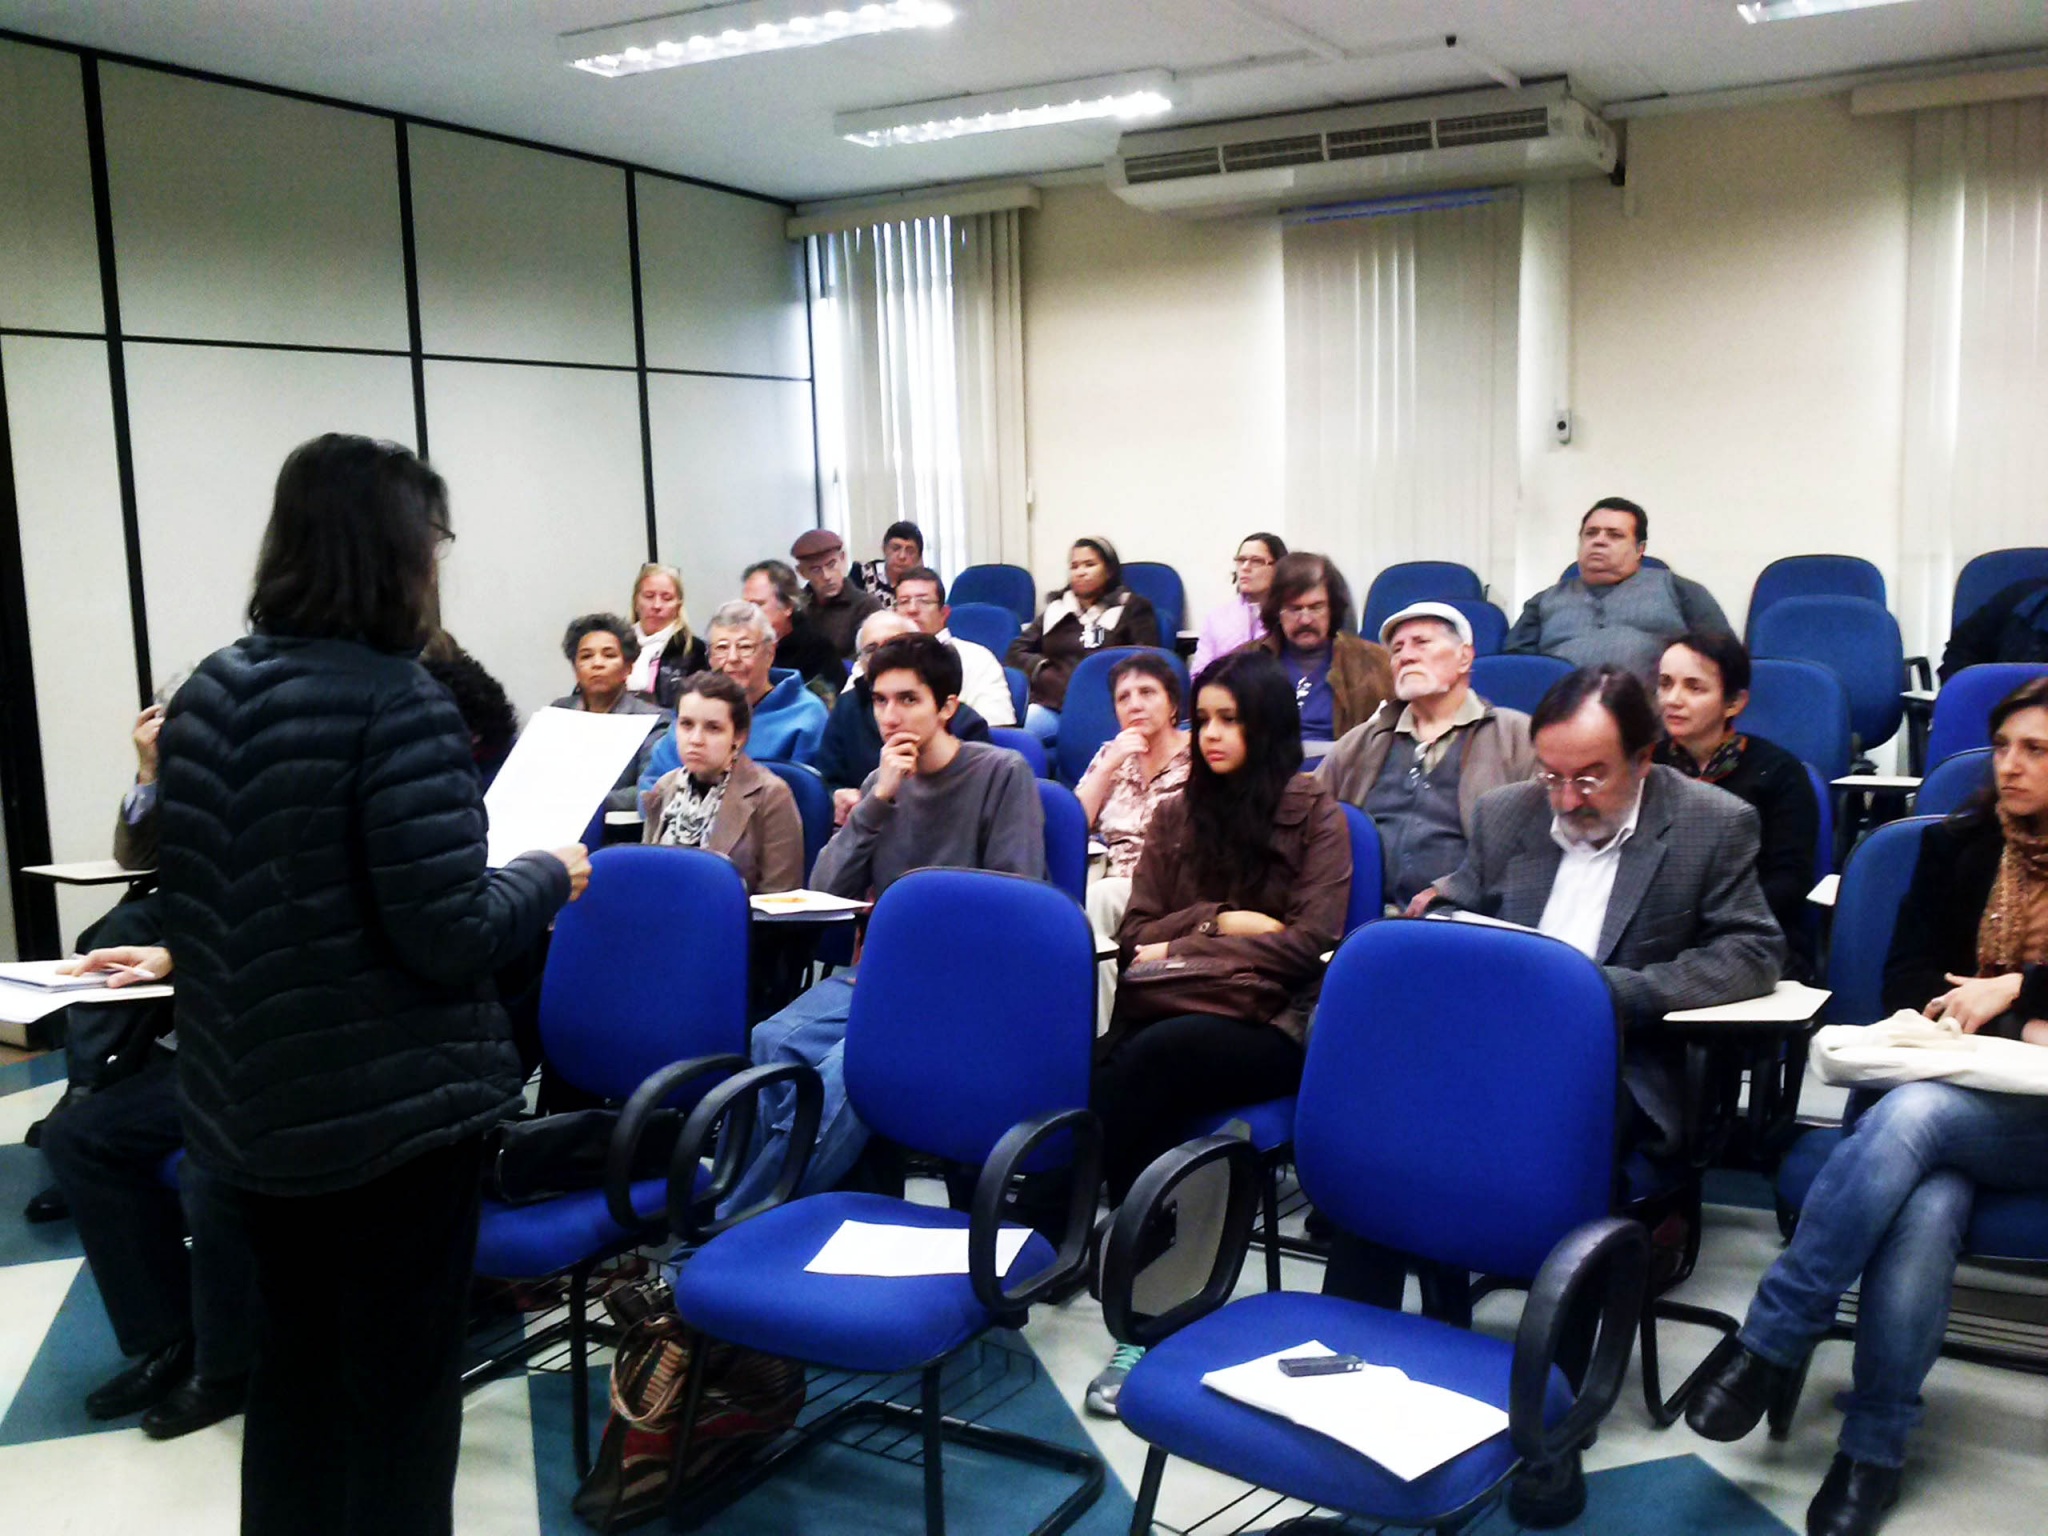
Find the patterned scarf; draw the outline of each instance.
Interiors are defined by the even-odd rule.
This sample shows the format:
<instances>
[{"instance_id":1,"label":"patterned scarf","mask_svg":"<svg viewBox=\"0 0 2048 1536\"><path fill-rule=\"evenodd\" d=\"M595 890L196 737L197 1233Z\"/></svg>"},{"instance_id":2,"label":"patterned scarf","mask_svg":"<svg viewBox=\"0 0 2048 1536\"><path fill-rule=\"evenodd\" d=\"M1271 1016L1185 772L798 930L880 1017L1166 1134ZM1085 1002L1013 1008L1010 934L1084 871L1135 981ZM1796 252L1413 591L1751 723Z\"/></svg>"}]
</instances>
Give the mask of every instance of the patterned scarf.
<instances>
[{"instance_id":1,"label":"patterned scarf","mask_svg":"<svg viewBox=\"0 0 2048 1536\"><path fill-rule=\"evenodd\" d=\"M1739 734L1733 734L1711 753L1704 764L1695 764L1688 751L1674 741L1669 743L1668 764L1686 775L1711 784L1720 782L1736 770L1748 745L1747 737Z\"/></svg>"},{"instance_id":2,"label":"patterned scarf","mask_svg":"<svg viewBox=\"0 0 2048 1536\"><path fill-rule=\"evenodd\" d=\"M1980 976L2008 975L2026 965L2048 961L2048 833L2025 829L2001 806L1998 814L2005 842L1991 894L1978 928L1977 950Z\"/></svg>"},{"instance_id":3,"label":"patterned scarf","mask_svg":"<svg viewBox=\"0 0 2048 1536\"><path fill-rule=\"evenodd\" d=\"M731 771L730 767L709 785L702 785L686 771L662 809L656 840L659 845L693 848L702 848L720 809Z\"/></svg>"}]
</instances>

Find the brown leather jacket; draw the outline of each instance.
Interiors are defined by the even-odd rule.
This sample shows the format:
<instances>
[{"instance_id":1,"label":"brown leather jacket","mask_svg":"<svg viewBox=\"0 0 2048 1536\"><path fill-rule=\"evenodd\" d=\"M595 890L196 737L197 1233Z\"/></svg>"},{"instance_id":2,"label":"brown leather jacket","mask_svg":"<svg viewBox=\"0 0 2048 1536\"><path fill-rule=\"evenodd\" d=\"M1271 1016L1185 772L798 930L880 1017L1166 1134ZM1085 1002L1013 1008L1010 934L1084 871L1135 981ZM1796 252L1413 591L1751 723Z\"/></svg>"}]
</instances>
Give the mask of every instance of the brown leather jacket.
<instances>
[{"instance_id":1,"label":"brown leather jacket","mask_svg":"<svg viewBox=\"0 0 2048 1536\"><path fill-rule=\"evenodd\" d=\"M740 872L750 894L770 893L801 888L804 880L802 824L792 793L779 777L742 754L735 760L723 799L704 846L731 859ZM643 842L656 842L662 809L688 770L680 767L664 775L642 796Z\"/></svg>"},{"instance_id":2,"label":"brown leather jacket","mask_svg":"<svg viewBox=\"0 0 2048 1536\"><path fill-rule=\"evenodd\" d=\"M1340 629L1334 636L1328 681L1333 697L1333 740L1340 740L1352 729L1370 719L1379 706L1393 695L1393 676L1389 652L1382 646ZM1259 648L1278 658L1282 653L1282 636L1269 634L1248 643L1243 649Z\"/></svg>"}]
</instances>

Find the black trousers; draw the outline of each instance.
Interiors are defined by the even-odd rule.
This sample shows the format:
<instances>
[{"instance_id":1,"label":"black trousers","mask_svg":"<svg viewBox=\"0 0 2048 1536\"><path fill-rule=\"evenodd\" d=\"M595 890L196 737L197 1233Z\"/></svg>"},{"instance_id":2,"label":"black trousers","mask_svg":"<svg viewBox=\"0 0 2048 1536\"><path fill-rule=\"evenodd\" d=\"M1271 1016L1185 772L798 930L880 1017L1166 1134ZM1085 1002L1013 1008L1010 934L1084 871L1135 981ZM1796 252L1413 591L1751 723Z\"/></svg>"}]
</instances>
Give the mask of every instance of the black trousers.
<instances>
[{"instance_id":1,"label":"black trousers","mask_svg":"<svg viewBox=\"0 0 2048 1536\"><path fill-rule=\"evenodd\" d=\"M255 1260L263 1316L244 1432L241 1528L244 1536L443 1536L452 1530L452 1496L461 1433L461 1352L478 1227L482 1139L472 1138L422 1155L362 1186L329 1194L287 1197L237 1191Z\"/></svg>"},{"instance_id":2,"label":"black trousers","mask_svg":"<svg viewBox=\"0 0 2048 1536\"><path fill-rule=\"evenodd\" d=\"M1119 1206L1136 1179L1154 1159L1187 1139L1193 1119L1289 1094L1298 1089L1305 1053L1291 1037L1271 1025L1206 1015L1183 1015L1143 1026L1113 1045L1094 1070L1090 1102L1103 1124L1105 1177L1110 1205Z\"/></svg>"},{"instance_id":3,"label":"black trousers","mask_svg":"<svg viewBox=\"0 0 2048 1536\"><path fill-rule=\"evenodd\" d=\"M253 1342L251 1261L234 1200L188 1158L181 1166L179 1189L166 1188L159 1176L162 1161L184 1141L177 1110L174 1054L157 1047L138 1071L75 1100L45 1123L41 1146L63 1190L120 1347L128 1356L153 1353L189 1335L195 1337L195 1370L205 1380L230 1379L249 1370ZM187 1229L193 1238L189 1259L184 1240Z\"/></svg>"},{"instance_id":4,"label":"black trousers","mask_svg":"<svg viewBox=\"0 0 2048 1536\"><path fill-rule=\"evenodd\" d=\"M63 1010L68 1081L72 1090L95 1090L139 1067L149 1055L151 1041L169 1027L170 1001L77 1004ZM76 947L81 953L94 948L158 944L162 934L157 901L127 898L80 934Z\"/></svg>"}]
</instances>

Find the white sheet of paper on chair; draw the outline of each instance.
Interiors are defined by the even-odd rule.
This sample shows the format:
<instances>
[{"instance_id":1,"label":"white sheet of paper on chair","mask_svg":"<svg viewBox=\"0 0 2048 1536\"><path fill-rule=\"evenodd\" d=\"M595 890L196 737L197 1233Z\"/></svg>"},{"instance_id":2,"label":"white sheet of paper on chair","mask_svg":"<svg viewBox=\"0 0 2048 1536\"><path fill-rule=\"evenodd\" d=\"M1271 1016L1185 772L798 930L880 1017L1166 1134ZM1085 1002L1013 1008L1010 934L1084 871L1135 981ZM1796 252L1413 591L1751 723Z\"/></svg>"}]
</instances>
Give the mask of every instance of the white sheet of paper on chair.
<instances>
[{"instance_id":1,"label":"white sheet of paper on chair","mask_svg":"<svg viewBox=\"0 0 2048 1536\"><path fill-rule=\"evenodd\" d=\"M928 1228L846 1220L806 1266L807 1273L894 1278L969 1274L967 1228ZM1026 1227L1006 1226L998 1229L996 1241L996 1274L1005 1277L1032 1233Z\"/></svg>"},{"instance_id":2,"label":"white sheet of paper on chair","mask_svg":"<svg viewBox=\"0 0 2048 1536\"><path fill-rule=\"evenodd\" d=\"M1277 1369L1280 1359L1337 1353L1314 1340L1257 1359L1203 1375L1203 1384L1249 1406L1270 1412L1333 1440L1370 1459L1404 1481L1412 1481L1507 1429L1507 1412L1466 1395L1412 1379L1397 1368L1366 1365L1355 1372L1290 1378Z\"/></svg>"}]
</instances>

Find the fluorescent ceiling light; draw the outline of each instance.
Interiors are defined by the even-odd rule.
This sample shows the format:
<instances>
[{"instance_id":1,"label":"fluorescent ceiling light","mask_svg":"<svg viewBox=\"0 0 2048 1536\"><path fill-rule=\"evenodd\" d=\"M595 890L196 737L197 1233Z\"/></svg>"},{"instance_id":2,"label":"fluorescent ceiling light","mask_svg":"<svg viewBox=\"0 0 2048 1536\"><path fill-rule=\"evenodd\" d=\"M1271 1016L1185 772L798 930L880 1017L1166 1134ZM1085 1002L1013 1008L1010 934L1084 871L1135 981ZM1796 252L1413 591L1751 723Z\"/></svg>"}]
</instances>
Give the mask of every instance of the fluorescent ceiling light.
<instances>
[{"instance_id":1,"label":"fluorescent ceiling light","mask_svg":"<svg viewBox=\"0 0 2048 1536\"><path fill-rule=\"evenodd\" d=\"M1750 0L1735 7L1744 21L1751 23L1785 20L1908 2L1908 0Z\"/></svg>"},{"instance_id":2,"label":"fluorescent ceiling light","mask_svg":"<svg viewBox=\"0 0 2048 1536\"><path fill-rule=\"evenodd\" d=\"M783 0L779 3L711 6L628 24L566 34L579 50L570 67L611 79L742 55L809 46L877 33L941 27L954 20L954 10L940 0L892 0L793 14L806 0Z\"/></svg>"},{"instance_id":3,"label":"fluorescent ceiling light","mask_svg":"<svg viewBox=\"0 0 2048 1536\"><path fill-rule=\"evenodd\" d=\"M1132 121L1164 114L1176 105L1171 72L1149 70L840 114L833 119L836 134L866 148L921 143L991 132L1108 118Z\"/></svg>"}]
</instances>

